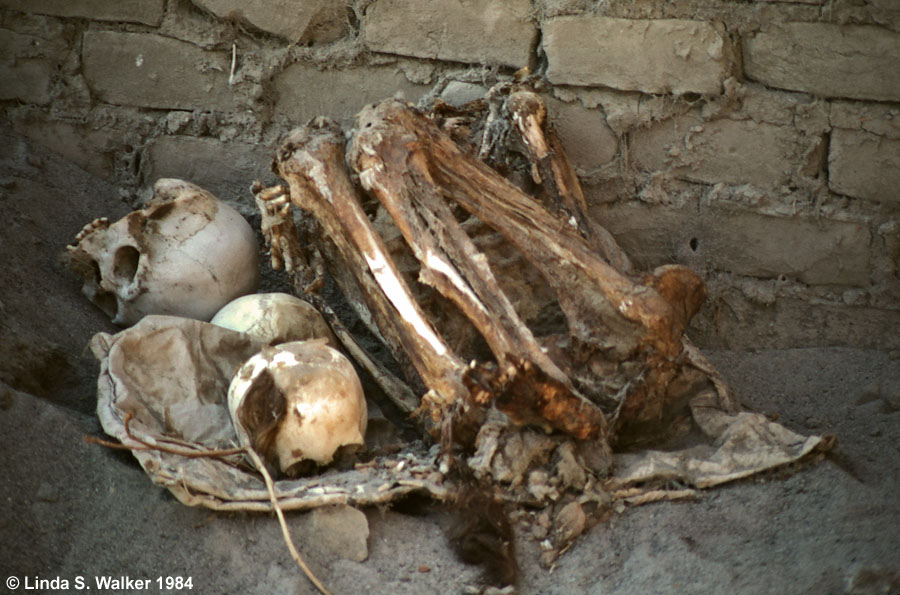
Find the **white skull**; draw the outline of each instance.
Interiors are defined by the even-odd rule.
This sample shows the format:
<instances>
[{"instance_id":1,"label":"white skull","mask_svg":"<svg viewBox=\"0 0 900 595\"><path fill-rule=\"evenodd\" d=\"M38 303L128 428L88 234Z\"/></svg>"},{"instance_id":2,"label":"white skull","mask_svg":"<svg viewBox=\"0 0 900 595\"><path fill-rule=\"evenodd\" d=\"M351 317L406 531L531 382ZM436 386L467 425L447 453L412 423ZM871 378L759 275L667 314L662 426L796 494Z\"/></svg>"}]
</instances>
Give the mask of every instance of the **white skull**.
<instances>
[{"instance_id":1,"label":"white skull","mask_svg":"<svg viewBox=\"0 0 900 595\"><path fill-rule=\"evenodd\" d=\"M132 325L147 314L165 314L208 320L225 304L237 297L255 291L259 281L259 249L253 230L239 213L200 187L178 179L159 179L154 187L154 195L144 209L133 212L111 225L104 219L94 220L76 237L77 245L68 247L69 267L84 278L83 293L120 325Z\"/></svg>"},{"instance_id":2,"label":"white skull","mask_svg":"<svg viewBox=\"0 0 900 595\"><path fill-rule=\"evenodd\" d=\"M359 379L350 361L320 340L298 341L265 348L246 362L235 374L228 391L228 403L235 429L242 445L252 447L268 463L275 465L289 475L298 468L298 464L309 461L319 465L327 465L341 446L363 445L367 422L367 406Z\"/></svg>"},{"instance_id":3,"label":"white skull","mask_svg":"<svg viewBox=\"0 0 900 595\"><path fill-rule=\"evenodd\" d=\"M210 322L218 326L246 333L267 344L273 344L322 338L328 339L330 345L336 347L337 343L322 315L310 304L294 296L284 293L262 293L242 296L228 303L214 315Z\"/></svg>"}]
</instances>

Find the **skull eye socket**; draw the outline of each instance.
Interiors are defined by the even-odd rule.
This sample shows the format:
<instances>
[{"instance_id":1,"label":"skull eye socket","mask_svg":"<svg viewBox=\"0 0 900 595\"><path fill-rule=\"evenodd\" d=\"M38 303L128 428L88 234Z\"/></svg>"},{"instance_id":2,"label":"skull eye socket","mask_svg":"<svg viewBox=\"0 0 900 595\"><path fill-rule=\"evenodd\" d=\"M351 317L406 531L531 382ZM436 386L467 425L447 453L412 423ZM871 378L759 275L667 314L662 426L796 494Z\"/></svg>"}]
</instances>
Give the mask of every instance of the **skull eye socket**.
<instances>
[{"instance_id":1,"label":"skull eye socket","mask_svg":"<svg viewBox=\"0 0 900 595\"><path fill-rule=\"evenodd\" d=\"M123 280L130 281L134 279L138 268L140 257L140 252L132 246L122 246L116 250L113 262L113 272L116 277Z\"/></svg>"}]
</instances>

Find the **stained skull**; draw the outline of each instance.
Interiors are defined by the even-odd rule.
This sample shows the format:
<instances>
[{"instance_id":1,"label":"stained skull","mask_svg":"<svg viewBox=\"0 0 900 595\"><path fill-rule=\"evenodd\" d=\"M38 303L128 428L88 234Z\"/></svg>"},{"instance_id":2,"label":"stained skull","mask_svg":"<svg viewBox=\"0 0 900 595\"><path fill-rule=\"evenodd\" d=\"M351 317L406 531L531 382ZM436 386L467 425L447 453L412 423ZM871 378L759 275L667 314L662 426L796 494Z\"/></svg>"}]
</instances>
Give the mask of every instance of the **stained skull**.
<instances>
[{"instance_id":1,"label":"stained skull","mask_svg":"<svg viewBox=\"0 0 900 595\"><path fill-rule=\"evenodd\" d=\"M259 263L258 246L253 230L238 212L196 185L178 179L159 179L154 186L154 195L145 208L131 213L112 224L102 217L87 225L76 237L76 244L67 247L69 267L84 278L82 292L117 324L125 326L133 324L147 314L166 314L209 320L222 306L235 298L255 291L259 281Z\"/></svg>"},{"instance_id":2,"label":"stained skull","mask_svg":"<svg viewBox=\"0 0 900 595\"><path fill-rule=\"evenodd\" d=\"M236 373L229 388L228 403L237 434L243 446L250 446L269 463L290 474L298 469L300 463L330 464L340 447L363 445L367 422L367 407L360 381L350 361L339 352L325 344L325 338L311 341L297 341L264 348L262 352L250 358Z\"/></svg>"}]
</instances>

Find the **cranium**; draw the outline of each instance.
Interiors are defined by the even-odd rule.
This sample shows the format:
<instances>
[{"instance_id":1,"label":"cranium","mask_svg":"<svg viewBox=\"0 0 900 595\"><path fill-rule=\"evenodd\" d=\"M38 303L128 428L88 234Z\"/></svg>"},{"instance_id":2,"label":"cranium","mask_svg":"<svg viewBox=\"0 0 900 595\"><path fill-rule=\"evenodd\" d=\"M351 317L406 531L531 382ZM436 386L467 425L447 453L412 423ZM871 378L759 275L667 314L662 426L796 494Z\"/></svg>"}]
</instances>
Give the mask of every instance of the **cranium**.
<instances>
[{"instance_id":1,"label":"cranium","mask_svg":"<svg viewBox=\"0 0 900 595\"><path fill-rule=\"evenodd\" d=\"M306 469L310 464L328 465L340 447L363 444L367 421L366 402L358 376L349 360L320 340L298 341L264 348L262 352L252 357L237 371L229 387L228 405L241 445L252 447L268 463L289 474Z\"/></svg>"},{"instance_id":2,"label":"cranium","mask_svg":"<svg viewBox=\"0 0 900 595\"><path fill-rule=\"evenodd\" d=\"M218 326L249 334L267 344L273 344L322 338L328 339L331 346L338 345L323 317L311 304L286 293L262 293L242 296L230 302L215 314L210 322Z\"/></svg>"},{"instance_id":3,"label":"cranium","mask_svg":"<svg viewBox=\"0 0 900 595\"><path fill-rule=\"evenodd\" d=\"M154 186L154 195L145 208L131 213L113 224L102 218L87 225L76 237L76 245L68 246L69 266L84 279L82 291L91 301L109 315L116 324L131 325L147 314L168 314L206 320L233 298L256 291L259 278L258 246L253 230L239 213L200 187L178 179L159 179Z\"/></svg>"}]
</instances>

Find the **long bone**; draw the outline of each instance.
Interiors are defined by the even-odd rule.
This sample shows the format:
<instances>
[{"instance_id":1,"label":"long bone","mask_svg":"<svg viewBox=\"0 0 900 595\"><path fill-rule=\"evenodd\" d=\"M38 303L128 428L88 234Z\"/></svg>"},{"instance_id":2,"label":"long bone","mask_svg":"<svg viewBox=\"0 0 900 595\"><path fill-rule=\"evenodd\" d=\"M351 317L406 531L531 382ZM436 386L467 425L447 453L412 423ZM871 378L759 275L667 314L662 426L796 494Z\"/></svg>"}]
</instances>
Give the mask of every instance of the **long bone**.
<instances>
[{"instance_id":1,"label":"long bone","mask_svg":"<svg viewBox=\"0 0 900 595\"><path fill-rule=\"evenodd\" d=\"M468 391L461 381L466 366L448 347L423 314L363 210L345 164L343 134L335 122L319 117L307 127L293 130L283 141L276 157L277 172L289 183L291 203L311 213L321 226L325 235L334 245L346 267L352 270L376 325L394 354L408 359L424 383L439 401L462 402Z\"/></svg>"},{"instance_id":2,"label":"long bone","mask_svg":"<svg viewBox=\"0 0 900 595\"><path fill-rule=\"evenodd\" d=\"M419 280L432 286L449 299L469 318L490 346L500 368L495 380L503 377L504 381L468 382L474 400L485 405L496 397L498 407L519 423L544 423L583 439L605 434L606 419L597 407L578 393L566 375L544 352L497 283L487 261L457 221L428 171L428 157L406 136L393 134L375 122L366 121L364 111L352 141L349 160L359 175L361 184L378 198L400 230L413 253L420 263ZM474 371L467 378L474 379Z\"/></svg>"},{"instance_id":3,"label":"long bone","mask_svg":"<svg viewBox=\"0 0 900 595\"><path fill-rule=\"evenodd\" d=\"M654 419L661 416L667 385L678 374L683 358L682 332L706 293L700 278L686 267L665 266L638 283L611 267L567 219L552 214L483 163L461 151L449 137L403 102L388 100L362 112L351 152L362 179L375 189L374 177L384 175L378 168L393 169L398 180L405 180L411 195L422 195L423 185L451 200L498 231L538 268L557 293L558 300L568 322L573 341L587 350L589 359L598 356L615 363L628 363L625 397L619 399L629 418Z\"/></svg>"},{"instance_id":4,"label":"long bone","mask_svg":"<svg viewBox=\"0 0 900 595\"><path fill-rule=\"evenodd\" d=\"M574 169L567 158L561 142L552 127L548 126L546 106L541 98L532 91L519 90L510 94L506 101L506 107L521 136L538 178L534 181L549 187L552 202L570 216L570 220L596 251L616 270L628 274L633 273L633 267L628 257L609 232L588 216L588 209L581 186Z\"/></svg>"}]
</instances>

